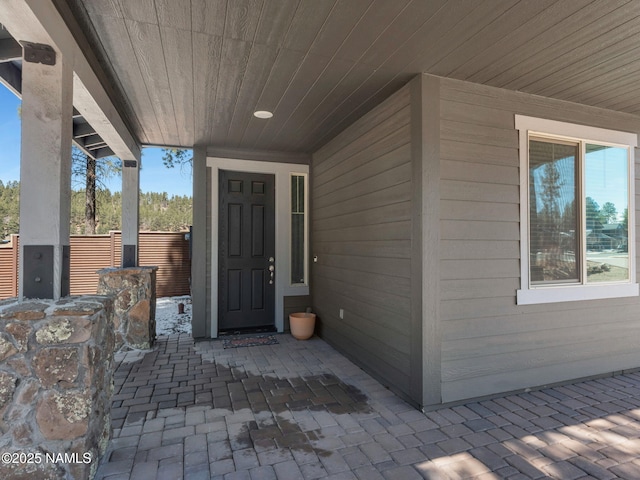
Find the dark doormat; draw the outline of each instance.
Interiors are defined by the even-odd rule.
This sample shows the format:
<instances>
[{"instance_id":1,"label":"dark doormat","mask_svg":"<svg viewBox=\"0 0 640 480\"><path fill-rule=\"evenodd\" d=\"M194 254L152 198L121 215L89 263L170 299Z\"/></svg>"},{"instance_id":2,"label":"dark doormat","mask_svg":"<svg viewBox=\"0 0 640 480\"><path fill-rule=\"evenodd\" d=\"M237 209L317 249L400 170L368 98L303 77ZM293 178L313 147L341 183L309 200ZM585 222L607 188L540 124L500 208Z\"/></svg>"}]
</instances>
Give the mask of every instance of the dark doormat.
<instances>
[{"instance_id":1,"label":"dark doormat","mask_svg":"<svg viewBox=\"0 0 640 480\"><path fill-rule=\"evenodd\" d=\"M225 349L229 348L233 348L255 346L278 344L278 341L274 335L255 335L251 336L241 336L231 337L223 339L223 346Z\"/></svg>"}]
</instances>

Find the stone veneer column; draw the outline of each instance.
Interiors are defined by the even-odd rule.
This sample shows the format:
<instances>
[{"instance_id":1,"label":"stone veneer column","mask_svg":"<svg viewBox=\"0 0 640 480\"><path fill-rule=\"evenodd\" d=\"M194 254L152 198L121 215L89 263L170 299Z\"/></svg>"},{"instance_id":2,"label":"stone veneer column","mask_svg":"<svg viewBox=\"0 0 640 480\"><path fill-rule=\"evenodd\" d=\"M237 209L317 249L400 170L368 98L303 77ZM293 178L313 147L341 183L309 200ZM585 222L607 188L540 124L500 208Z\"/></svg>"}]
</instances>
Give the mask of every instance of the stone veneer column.
<instances>
[{"instance_id":1,"label":"stone veneer column","mask_svg":"<svg viewBox=\"0 0 640 480\"><path fill-rule=\"evenodd\" d=\"M125 344L134 348L147 349L151 347L155 341L156 273L158 266L145 266L143 267L115 268L106 268L98 271L99 279L97 290L98 294L114 295L114 327L116 338L116 350Z\"/></svg>"},{"instance_id":2,"label":"stone veneer column","mask_svg":"<svg viewBox=\"0 0 640 480\"><path fill-rule=\"evenodd\" d=\"M113 392L113 365L114 335L111 323L113 311L112 298L103 296L69 297L61 301L43 300L19 303L15 299L0 302L0 453L10 456L10 463L4 456L0 466L0 476L3 480L20 479L69 479L86 480L94 477L101 455L105 452L111 432L110 417L111 400Z\"/></svg>"}]
</instances>

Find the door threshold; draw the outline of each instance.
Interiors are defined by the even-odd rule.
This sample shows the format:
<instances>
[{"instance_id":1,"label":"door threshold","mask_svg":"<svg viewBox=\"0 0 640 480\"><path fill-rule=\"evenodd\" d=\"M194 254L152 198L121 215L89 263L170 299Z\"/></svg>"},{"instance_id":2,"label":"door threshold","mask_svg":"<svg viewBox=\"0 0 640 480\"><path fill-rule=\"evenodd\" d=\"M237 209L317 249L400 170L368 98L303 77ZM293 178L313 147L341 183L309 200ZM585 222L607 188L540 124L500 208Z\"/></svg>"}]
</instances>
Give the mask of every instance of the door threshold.
<instances>
[{"instance_id":1,"label":"door threshold","mask_svg":"<svg viewBox=\"0 0 640 480\"><path fill-rule=\"evenodd\" d=\"M251 335L265 333L276 333L277 329L273 326L263 326L261 327L251 327L232 329L227 329L219 331L219 337L229 336L244 335Z\"/></svg>"}]
</instances>

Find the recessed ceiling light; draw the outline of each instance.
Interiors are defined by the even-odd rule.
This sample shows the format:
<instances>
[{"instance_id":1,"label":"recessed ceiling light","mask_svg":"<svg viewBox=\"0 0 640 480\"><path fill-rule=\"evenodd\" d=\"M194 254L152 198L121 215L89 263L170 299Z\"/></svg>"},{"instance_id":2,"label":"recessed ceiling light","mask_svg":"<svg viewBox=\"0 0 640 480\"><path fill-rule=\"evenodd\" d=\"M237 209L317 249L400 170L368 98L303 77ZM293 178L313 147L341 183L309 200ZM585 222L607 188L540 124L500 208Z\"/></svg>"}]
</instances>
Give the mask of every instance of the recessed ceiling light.
<instances>
[{"instance_id":1,"label":"recessed ceiling light","mask_svg":"<svg viewBox=\"0 0 640 480\"><path fill-rule=\"evenodd\" d=\"M254 114L255 117L263 119L267 119L273 117L273 113L268 111L255 111Z\"/></svg>"}]
</instances>

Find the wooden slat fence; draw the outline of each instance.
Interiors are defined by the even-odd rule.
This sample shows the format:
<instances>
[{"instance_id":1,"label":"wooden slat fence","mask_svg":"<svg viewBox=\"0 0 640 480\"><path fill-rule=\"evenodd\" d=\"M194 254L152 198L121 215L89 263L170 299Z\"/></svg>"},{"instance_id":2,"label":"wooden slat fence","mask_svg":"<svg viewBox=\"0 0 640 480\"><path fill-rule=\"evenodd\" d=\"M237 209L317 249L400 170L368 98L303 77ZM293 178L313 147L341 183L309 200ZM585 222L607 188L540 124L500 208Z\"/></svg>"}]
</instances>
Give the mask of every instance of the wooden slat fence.
<instances>
[{"instance_id":1,"label":"wooden slat fence","mask_svg":"<svg viewBox=\"0 0 640 480\"><path fill-rule=\"evenodd\" d=\"M191 294L189 283L191 268L191 264L189 256L189 242L185 240L186 232L176 233L151 232L140 235L139 265L155 265L159 267L157 272L156 293L158 297L185 295ZM116 250L120 254L120 247Z\"/></svg>"},{"instance_id":2,"label":"wooden slat fence","mask_svg":"<svg viewBox=\"0 0 640 480\"><path fill-rule=\"evenodd\" d=\"M17 296L18 274L18 265L19 239L18 235L11 235L9 244L0 244L0 299Z\"/></svg>"},{"instance_id":3,"label":"wooden slat fence","mask_svg":"<svg viewBox=\"0 0 640 480\"><path fill-rule=\"evenodd\" d=\"M139 236L139 265L158 265L156 292L158 297L185 295L191 294L189 282L191 265L189 255L189 243L185 238L186 232L141 232ZM107 235L81 236L72 235L70 239L71 261L71 282L70 289L72 295L92 294L96 292L98 276L95 272L102 268L119 266L121 259L121 233L114 231ZM0 299L17 296L19 235L11 235L11 243L0 245Z\"/></svg>"},{"instance_id":4,"label":"wooden slat fence","mask_svg":"<svg viewBox=\"0 0 640 480\"><path fill-rule=\"evenodd\" d=\"M108 235L82 236L72 236L70 240L71 266L70 289L72 295L92 294L96 292L98 280L98 276L95 272L102 268L111 267L118 264L113 263L112 241L115 231Z\"/></svg>"}]
</instances>

